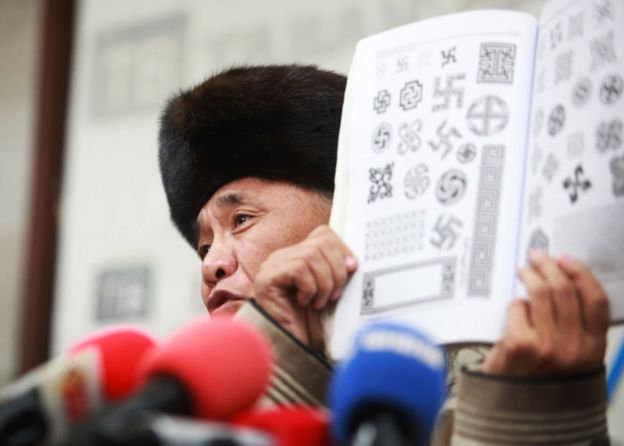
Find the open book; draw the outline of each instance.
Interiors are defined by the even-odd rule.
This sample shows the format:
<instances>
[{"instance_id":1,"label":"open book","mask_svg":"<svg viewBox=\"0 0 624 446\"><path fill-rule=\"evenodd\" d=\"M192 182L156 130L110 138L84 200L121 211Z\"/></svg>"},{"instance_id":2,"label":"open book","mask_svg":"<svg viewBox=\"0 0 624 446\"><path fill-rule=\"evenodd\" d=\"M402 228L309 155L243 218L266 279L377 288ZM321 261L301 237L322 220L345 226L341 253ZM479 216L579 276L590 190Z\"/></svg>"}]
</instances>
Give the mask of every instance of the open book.
<instances>
[{"instance_id":1,"label":"open book","mask_svg":"<svg viewBox=\"0 0 624 446\"><path fill-rule=\"evenodd\" d=\"M508 301L524 292L515 275L531 249L540 249L554 255L569 253L589 264L609 294L613 321L624 320L624 30L624 0L548 0L538 21L525 13L509 11L475 11L434 18L365 38L358 43L349 75L341 126L332 225L356 254L360 264L336 310L330 344L331 354L342 358L357 327L368 321L381 318L410 322L443 343L494 341L503 331Z\"/></svg>"}]
</instances>

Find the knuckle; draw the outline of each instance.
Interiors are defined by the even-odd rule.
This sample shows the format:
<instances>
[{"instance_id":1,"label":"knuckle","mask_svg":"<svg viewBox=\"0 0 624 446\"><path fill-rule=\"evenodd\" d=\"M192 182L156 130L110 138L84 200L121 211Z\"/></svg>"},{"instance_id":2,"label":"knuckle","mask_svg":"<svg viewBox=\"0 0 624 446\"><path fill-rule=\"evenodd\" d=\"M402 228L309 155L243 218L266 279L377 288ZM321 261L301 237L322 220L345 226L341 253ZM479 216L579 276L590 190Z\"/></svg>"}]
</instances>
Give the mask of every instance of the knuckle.
<instances>
[{"instance_id":1,"label":"knuckle","mask_svg":"<svg viewBox=\"0 0 624 446\"><path fill-rule=\"evenodd\" d=\"M540 364L547 364L552 363L556 355L556 351L551 343L547 341L541 341L536 351L536 358Z\"/></svg>"},{"instance_id":2,"label":"knuckle","mask_svg":"<svg viewBox=\"0 0 624 446\"><path fill-rule=\"evenodd\" d=\"M292 262L291 267L291 273L295 276L299 276L305 273L307 269L307 264L305 260L301 259L297 259Z\"/></svg>"},{"instance_id":3,"label":"knuckle","mask_svg":"<svg viewBox=\"0 0 624 446\"><path fill-rule=\"evenodd\" d=\"M504 348L508 355L515 358L524 358L532 356L534 353L534 348L532 343L528 339L520 338L511 339L504 343Z\"/></svg>"},{"instance_id":4,"label":"knuckle","mask_svg":"<svg viewBox=\"0 0 624 446\"><path fill-rule=\"evenodd\" d=\"M557 281L553 286L553 291L559 294L571 294L575 292L575 288L571 283L567 281L561 280L562 281Z\"/></svg>"},{"instance_id":5,"label":"knuckle","mask_svg":"<svg viewBox=\"0 0 624 446\"><path fill-rule=\"evenodd\" d=\"M546 282L542 281L537 281L528 285L527 287L529 294L536 298L542 298L548 296L550 293L550 288Z\"/></svg>"},{"instance_id":6,"label":"knuckle","mask_svg":"<svg viewBox=\"0 0 624 446\"><path fill-rule=\"evenodd\" d=\"M599 292L592 298L588 304L592 309L592 310L601 314L609 314L609 302L607 297L604 292Z\"/></svg>"}]
</instances>

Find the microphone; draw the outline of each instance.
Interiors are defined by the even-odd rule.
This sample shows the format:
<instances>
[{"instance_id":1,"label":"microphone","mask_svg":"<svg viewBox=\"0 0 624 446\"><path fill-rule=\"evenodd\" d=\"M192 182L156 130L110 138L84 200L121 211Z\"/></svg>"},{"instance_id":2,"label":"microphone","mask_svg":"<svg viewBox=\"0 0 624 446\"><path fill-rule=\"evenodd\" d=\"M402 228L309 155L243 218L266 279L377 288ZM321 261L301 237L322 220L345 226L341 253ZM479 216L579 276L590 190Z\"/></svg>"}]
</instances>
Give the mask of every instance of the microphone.
<instances>
[{"instance_id":1,"label":"microphone","mask_svg":"<svg viewBox=\"0 0 624 446\"><path fill-rule=\"evenodd\" d=\"M131 430L126 433L122 443L114 443L131 446L212 446L272 446L283 445L274 438L268 434L259 430L241 427L237 427L221 422L208 422L195 420L188 418L157 413L150 413L146 412L136 416Z\"/></svg>"},{"instance_id":2,"label":"microphone","mask_svg":"<svg viewBox=\"0 0 624 446\"><path fill-rule=\"evenodd\" d=\"M275 408L245 412L235 417L231 422L234 425L265 431L276 439L279 446L328 446L333 445L329 428L329 417L325 411L303 406L283 406Z\"/></svg>"},{"instance_id":3,"label":"microphone","mask_svg":"<svg viewBox=\"0 0 624 446\"><path fill-rule=\"evenodd\" d=\"M69 426L77 423L108 401L115 401L128 395L136 386L136 375L140 358L156 345L155 340L143 331L129 326L119 326L100 331L88 337L71 347L67 356L57 358L33 370L14 383L0 390L0 444L7 446L29 446L46 441L55 442L64 436Z\"/></svg>"},{"instance_id":4,"label":"microphone","mask_svg":"<svg viewBox=\"0 0 624 446\"><path fill-rule=\"evenodd\" d=\"M332 433L339 445L425 445L430 437L437 414L441 407L444 397L445 359L442 351L420 332L407 326L385 322L372 324L362 329L357 335L352 353L338 369L332 380L330 388L330 405L333 414Z\"/></svg>"},{"instance_id":5,"label":"microphone","mask_svg":"<svg viewBox=\"0 0 624 446\"><path fill-rule=\"evenodd\" d=\"M220 318L211 320L209 316L204 316L185 326L162 345L148 354L141 367L140 380L144 385L134 394L116 406L112 406L93 416L86 424L75 429L68 444L118 445L127 444L127 438L133 431L137 422L149 412L161 412L173 415L190 416L208 420L226 421L239 412L253 405L263 394L269 382L271 371L271 354L269 345L265 338L251 326L240 320Z\"/></svg>"}]
</instances>

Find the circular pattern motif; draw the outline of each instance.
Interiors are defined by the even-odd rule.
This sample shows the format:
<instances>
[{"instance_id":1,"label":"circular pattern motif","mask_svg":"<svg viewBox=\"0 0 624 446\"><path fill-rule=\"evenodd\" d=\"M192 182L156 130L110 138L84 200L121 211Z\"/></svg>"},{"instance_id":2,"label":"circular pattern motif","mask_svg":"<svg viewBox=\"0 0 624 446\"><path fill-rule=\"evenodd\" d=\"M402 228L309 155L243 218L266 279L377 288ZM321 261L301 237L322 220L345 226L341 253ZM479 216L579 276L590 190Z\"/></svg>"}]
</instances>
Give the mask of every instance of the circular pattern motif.
<instances>
[{"instance_id":1,"label":"circular pattern motif","mask_svg":"<svg viewBox=\"0 0 624 446\"><path fill-rule=\"evenodd\" d=\"M487 95L474 101L469 108L466 115L467 126L472 132L480 136L487 136L501 132L506 127L509 117L509 110L505 101L495 96Z\"/></svg>"},{"instance_id":2,"label":"circular pattern motif","mask_svg":"<svg viewBox=\"0 0 624 446\"><path fill-rule=\"evenodd\" d=\"M440 178L437 183L435 191L436 198L443 204L448 205L452 205L461 199L466 192L467 184L467 177L462 171L455 169L451 169L444 173Z\"/></svg>"},{"instance_id":3,"label":"circular pattern motif","mask_svg":"<svg viewBox=\"0 0 624 446\"><path fill-rule=\"evenodd\" d=\"M392 127L387 123L382 123L375 128L372 137L372 146L373 150L377 153L381 153L385 151L390 145L392 140Z\"/></svg>"},{"instance_id":4,"label":"circular pattern motif","mask_svg":"<svg viewBox=\"0 0 624 446\"><path fill-rule=\"evenodd\" d=\"M622 94L624 87L624 82L622 78L619 74L616 73L611 75L607 76L601 85L599 95L601 101L605 104L611 104L615 102L619 99Z\"/></svg>"},{"instance_id":5,"label":"circular pattern motif","mask_svg":"<svg viewBox=\"0 0 624 446\"><path fill-rule=\"evenodd\" d=\"M565 110L561 104L559 104L554 107L549 116L548 123L548 133L552 136L554 136L560 132L564 125L566 116L565 114Z\"/></svg>"},{"instance_id":6,"label":"circular pattern motif","mask_svg":"<svg viewBox=\"0 0 624 446\"><path fill-rule=\"evenodd\" d=\"M427 165L423 164L419 164L407 170L404 180L405 194L407 198L414 199L424 193L427 189L430 183L429 172Z\"/></svg>"},{"instance_id":7,"label":"circular pattern motif","mask_svg":"<svg viewBox=\"0 0 624 446\"><path fill-rule=\"evenodd\" d=\"M592 90L592 85L591 80L587 77L583 77L578 81L573 89L572 101L575 106L581 106L585 104L588 100L591 94Z\"/></svg>"},{"instance_id":8,"label":"circular pattern motif","mask_svg":"<svg viewBox=\"0 0 624 446\"><path fill-rule=\"evenodd\" d=\"M474 160L477 154L477 150L476 146L472 143L465 143L460 146L457 151L457 158L460 163L464 164Z\"/></svg>"}]
</instances>

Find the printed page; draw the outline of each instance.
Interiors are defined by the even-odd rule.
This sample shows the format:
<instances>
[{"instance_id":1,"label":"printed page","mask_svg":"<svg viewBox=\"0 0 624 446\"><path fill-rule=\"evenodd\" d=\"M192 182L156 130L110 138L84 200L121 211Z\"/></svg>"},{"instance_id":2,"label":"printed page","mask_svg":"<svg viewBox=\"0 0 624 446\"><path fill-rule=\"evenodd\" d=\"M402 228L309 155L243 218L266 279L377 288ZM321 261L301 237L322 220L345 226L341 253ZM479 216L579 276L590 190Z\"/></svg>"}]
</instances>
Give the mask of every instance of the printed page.
<instances>
[{"instance_id":1,"label":"printed page","mask_svg":"<svg viewBox=\"0 0 624 446\"><path fill-rule=\"evenodd\" d=\"M359 42L350 71L341 128L332 225L358 256L359 264L335 312L330 348L332 356L343 357L357 327L370 320L382 318L410 322L440 342L489 341L500 333L505 306L511 296L521 196L537 20L525 14L505 11L480 11L445 16L394 29Z\"/></svg>"},{"instance_id":2,"label":"printed page","mask_svg":"<svg viewBox=\"0 0 624 446\"><path fill-rule=\"evenodd\" d=\"M624 0L557 0L546 4L541 16L535 76L532 126L523 213L523 225L518 264L525 264L528 251L538 249L557 255L569 253L586 262L598 277L610 298L613 321L624 320L624 148L622 144L624 108ZM518 294L526 294L518 284Z\"/></svg>"}]
</instances>

